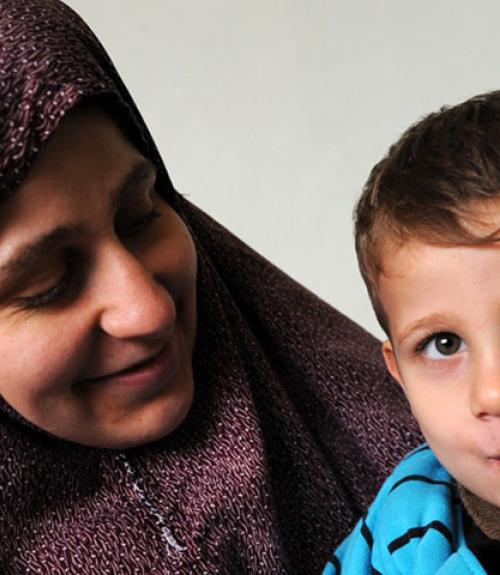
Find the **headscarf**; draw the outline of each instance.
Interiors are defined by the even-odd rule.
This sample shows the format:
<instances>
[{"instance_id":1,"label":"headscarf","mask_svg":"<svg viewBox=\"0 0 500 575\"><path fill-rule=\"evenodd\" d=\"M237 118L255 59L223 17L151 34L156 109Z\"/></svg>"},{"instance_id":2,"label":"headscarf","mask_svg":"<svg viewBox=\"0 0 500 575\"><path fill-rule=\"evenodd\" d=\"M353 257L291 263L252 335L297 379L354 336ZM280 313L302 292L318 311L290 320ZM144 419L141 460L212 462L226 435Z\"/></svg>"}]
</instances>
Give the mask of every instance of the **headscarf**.
<instances>
[{"instance_id":1,"label":"headscarf","mask_svg":"<svg viewBox=\"0 0 500 575\"><path fill-rule=\"evenodd\" d=\"M295 282L182 197L173 188L145 124L102 46L78 16L58 0L0 0L0 198L7 197L14 192L63 116L79 102L93 98L111 111L131 140L160 170L158 191L184 219L194 239L198 257L198 333L194 357L195 399L188 417L175 432L160 441L123 452L86 447L58 439L28 423L3 401L0 411L0 572L4 574L265 574L312 574L320 572L331 550L367 506L381 482L397 460L420 440L400 390L383 370L377 340Z\"/></svg>"}]
</instances>

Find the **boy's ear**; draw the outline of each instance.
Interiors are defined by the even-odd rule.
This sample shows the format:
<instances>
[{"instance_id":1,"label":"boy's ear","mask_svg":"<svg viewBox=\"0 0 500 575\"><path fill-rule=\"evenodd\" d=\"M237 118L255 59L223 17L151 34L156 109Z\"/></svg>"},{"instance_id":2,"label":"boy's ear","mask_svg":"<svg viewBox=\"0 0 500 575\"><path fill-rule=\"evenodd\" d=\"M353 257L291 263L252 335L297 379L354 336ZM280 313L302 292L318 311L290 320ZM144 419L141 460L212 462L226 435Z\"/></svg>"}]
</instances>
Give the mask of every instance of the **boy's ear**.
<instances>
[{"instance_id":1,"label":"boy's ear","mask_svg":"<svg viewBox=\"0 0 500 575\"><path fill-rule=\"evenodd\" d=\"M403 382L397 364L391 341L387 340L382 343L382 352L385 362L387 368L390 373L394 379L398 382L400 386L404 388Z\"/></svg>"}]
</instances>

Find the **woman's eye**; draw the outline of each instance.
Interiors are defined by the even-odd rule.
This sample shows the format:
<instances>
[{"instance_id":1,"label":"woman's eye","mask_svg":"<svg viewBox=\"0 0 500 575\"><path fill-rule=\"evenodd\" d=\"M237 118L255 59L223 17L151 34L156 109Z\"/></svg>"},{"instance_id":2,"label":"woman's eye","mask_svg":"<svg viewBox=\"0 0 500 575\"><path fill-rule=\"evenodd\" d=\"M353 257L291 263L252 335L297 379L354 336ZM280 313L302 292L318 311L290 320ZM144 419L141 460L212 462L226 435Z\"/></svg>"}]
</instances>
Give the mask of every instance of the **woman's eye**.
<instances>
[{"instance_id":1,"label":"woman's eye","mask_svg":"<svg viewBox=\"0 0 500 575\"><path fill-rule=\"evenodd\" d=\"M141 233L143 231L148 228L151 223L158 218L161 217L161 212L155 208L152 208L150 212L126 225L116 226L116 232L120 237L125 238L130 238Z\"/></svg>"},{"instance_id":2,"label":"woman's eye","mask_svg":"<svg viewBox=\"0 0 500 575\"><path fill-rule=\"evenodd\" d=\"M452 356L465 350L466 348L465 342L456 334L449 332L441 332L432 336L426 340L421 348L421 351L428 359L437 360Z\"/></svg>"},{"instance_id":3,"label":"woman's eye","mask_svg":"<svg viewBox=\"0 0 500 575\"><path fill-rule=\"evenodd\" d=\"M68 293L74 284L74 279L78 272L78 265L75 256L69 255L66 260L64 273L60 279L50 287L38 293L32 295L20 296L16 298L16 303L23 309L32 310L58 304Z\"/></svg>"}]
</instances>

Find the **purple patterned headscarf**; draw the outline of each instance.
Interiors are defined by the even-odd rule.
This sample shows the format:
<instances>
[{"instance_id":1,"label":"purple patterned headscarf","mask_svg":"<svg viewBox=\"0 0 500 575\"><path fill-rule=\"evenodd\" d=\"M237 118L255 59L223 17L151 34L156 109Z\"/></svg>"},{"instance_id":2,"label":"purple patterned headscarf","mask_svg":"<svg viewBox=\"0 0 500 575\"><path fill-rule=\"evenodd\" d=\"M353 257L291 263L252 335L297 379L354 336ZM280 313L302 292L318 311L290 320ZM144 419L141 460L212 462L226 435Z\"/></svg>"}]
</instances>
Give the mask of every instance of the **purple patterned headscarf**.
<instances>
[{"instance_id":1,"label":"purple patterned headscarf","mask_svg":"<svg viewBox=\"0 0 500 575\"><path fill-rule=\"evenodd\" d=\"M160 169L159 192L181 214L193 236L199 257L198 298L199 328L194 360L195 401L186 421L173 434L156 443L123 452L85 447L52 437L27 422L2 401L0 405L0 570L1 574L150 574L318 574L330 551L366 507L384 477L399 458L419 440L399 388L388 378L379 358L379 342L336 311L302 288L175 192L144 123L103 48L78 16L58 0L0 0L0 199L13 193L65 113L82 100L94 97L113 112L127 134Z\"/></svg>"}]
</instances>

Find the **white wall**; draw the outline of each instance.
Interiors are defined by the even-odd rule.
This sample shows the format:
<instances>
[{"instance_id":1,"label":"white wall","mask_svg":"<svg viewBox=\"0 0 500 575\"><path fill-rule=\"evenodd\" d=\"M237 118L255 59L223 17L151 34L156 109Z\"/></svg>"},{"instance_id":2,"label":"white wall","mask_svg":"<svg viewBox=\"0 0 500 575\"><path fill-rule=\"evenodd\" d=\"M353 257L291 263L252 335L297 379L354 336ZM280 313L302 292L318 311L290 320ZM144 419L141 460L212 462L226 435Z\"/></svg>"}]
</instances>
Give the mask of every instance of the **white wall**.
<instances>
[{"instance_id":1,"label":"white wall","mask_svg":"<svg viewBox=\"0 0 500 575\"><path fill-rule=\"evenodd\" d=\"M148 123L178 189L295 278L377 335L381 335L373 316L357 270L352 244L351 211L369 170L410 122L442 105L456 103L475 94L500 87L500 3L495 1L425 0L135 0L70 0L66 1L86 19L107 48Z\"/></svg>"}]
</instances>

